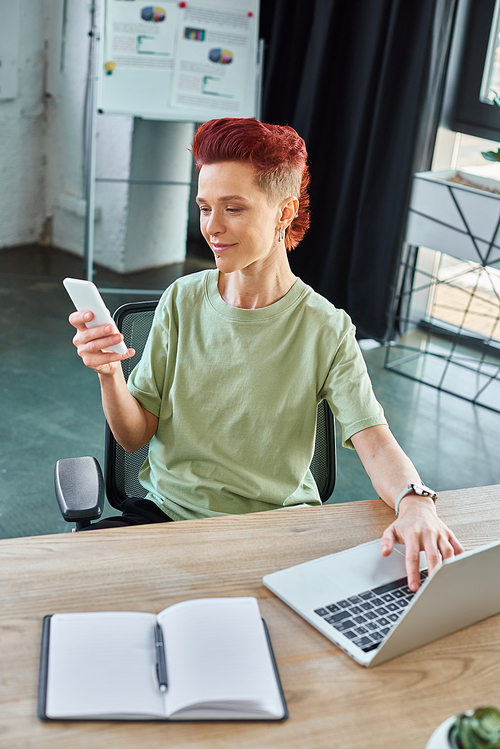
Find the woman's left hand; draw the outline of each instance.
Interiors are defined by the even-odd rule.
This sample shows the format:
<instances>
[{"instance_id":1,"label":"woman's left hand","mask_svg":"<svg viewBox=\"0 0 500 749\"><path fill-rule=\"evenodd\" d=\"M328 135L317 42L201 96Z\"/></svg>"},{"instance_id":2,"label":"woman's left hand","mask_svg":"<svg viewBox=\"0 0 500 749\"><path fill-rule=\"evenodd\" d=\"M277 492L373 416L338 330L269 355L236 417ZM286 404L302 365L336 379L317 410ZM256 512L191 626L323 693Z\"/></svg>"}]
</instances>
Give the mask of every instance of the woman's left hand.
<instances>
[{"instance_id":1,"label":"woman's left hand","mask_svg":"<svg viewBox=\"0 0 500 749\"><path fill-rule=\"evenodd\" d=\"M441 559L449 558L464 551L462 546L454 534L438 516L435 505L432 499L408 495L401 501L399 514L395 521L386 529L381 539L381 550L383 556L388 556L393 550L395 543L404 544L408 585L412 591L417 591L420 585L419 560L420 551L424 551L427 559L429 574L440 563Z\"/></svg>"}]
</instances>

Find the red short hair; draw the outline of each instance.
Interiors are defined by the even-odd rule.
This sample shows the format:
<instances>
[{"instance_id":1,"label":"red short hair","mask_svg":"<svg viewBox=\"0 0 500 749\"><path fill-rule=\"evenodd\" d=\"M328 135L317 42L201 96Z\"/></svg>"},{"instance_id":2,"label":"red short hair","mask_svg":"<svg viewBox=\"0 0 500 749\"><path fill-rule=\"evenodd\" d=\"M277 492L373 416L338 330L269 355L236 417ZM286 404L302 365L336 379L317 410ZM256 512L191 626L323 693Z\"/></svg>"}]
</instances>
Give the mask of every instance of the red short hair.
<instances>
[{"instance_id":1,"label":"red short hair","mask_svg":"<svg viewBox=\"0 0 500 749\"><path fill-rule=\"evenodd\" d=\"M228 161L239 161L251 164L255 170L259 187L273 200L281 201L293 195L299 199L298 213L289 226L285 236L285 245L288 250L295 248L305 234L310 225L308 188L309 175L305 142L292 127L262 123L256 119L234 118L223 118L209 121L201 125L194 135L192 150L198 170L204 165Z\"/></svg>"}]
</instances>

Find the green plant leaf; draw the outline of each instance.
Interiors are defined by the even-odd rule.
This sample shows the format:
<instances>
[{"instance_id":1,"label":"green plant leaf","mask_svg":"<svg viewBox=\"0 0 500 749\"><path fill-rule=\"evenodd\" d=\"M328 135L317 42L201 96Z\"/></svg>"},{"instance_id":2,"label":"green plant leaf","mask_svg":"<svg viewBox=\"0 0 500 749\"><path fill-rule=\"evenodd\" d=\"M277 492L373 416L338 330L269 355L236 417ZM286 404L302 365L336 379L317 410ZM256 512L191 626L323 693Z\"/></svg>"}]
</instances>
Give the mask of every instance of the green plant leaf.
<instances>
[{"instance_id":1,"label":"green plant leaf","mask_svg":"<svg viewBox=\"0 0 500 749\"><path fill-rule=\"evenodd\" d=\"M500 149L499 149L495 152L493 151L481 152L481 155L487 160L491 161L500 162Z\"/></svg>"},{"instance_id":2,"label":"green plant leaf","mask_svg":"<svg viewBox=\"0 0 500 749\"><path fill-rule=\"evenodd\" d=\"M500 749L500 711L492 707L479 708L473 712L463 713L457 716L456 720L450 731L449 738L451 746L455 749Z\"/></svg>"}]
</instances>

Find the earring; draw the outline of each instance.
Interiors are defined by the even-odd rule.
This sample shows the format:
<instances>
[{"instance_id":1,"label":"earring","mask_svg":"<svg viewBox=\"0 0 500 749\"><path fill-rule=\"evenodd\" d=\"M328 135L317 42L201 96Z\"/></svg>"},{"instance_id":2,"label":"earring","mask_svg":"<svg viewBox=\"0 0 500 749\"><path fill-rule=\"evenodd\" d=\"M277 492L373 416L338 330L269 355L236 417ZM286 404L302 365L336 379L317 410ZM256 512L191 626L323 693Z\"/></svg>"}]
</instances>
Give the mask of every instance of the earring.
<instances>
[{"instance_id":1,"label":"earring","mask_svg":"<svg viewBox=\"0 0 500 749\"><path fill-rule=\"evenodd\" d=\"M284 228L280 228L279 233L279 240L280 242L284 240L285 234L285 230Z\"/></svg>"}]
</instances>

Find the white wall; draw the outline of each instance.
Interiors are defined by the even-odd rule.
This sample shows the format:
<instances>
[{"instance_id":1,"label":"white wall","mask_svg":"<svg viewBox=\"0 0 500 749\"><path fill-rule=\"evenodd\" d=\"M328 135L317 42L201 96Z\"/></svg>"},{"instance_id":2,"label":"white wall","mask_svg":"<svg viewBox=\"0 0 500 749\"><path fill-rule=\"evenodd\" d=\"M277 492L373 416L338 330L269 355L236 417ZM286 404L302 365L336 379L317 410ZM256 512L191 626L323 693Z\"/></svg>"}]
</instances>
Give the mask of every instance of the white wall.
<instances>
[{"instance_id":1,"label":"white wall","mask_svg":"<svg viewBox=\"0 0 500 749\"><path fill-rule=\"evenodd\" d=\"M44 5L38 0L23 0L22 18L25 14L29 20L18 25L16 29L19 55L18 60L18 96L14 99L0 101L0 247L36 241L44 220L44 147L45 127L43 102L44 48ZM9 18L12 7L19 0L0 0L0 22L11 33Z\"/></svg>"},{"instance_id":2,"label":"white wall","mask_svg":"<svg viewBox=\"0 0 500 749\"><path fill-rule=\"evenodd\" d=\"M22 20L21 24L19 66L19 96L10 102L0 101L0 247L42 241L78 254L84 253L85 184L84 113L87 76L90 18L90 0L67 0L64 19L65 0L0 0L0 24L4 4L19 3ZM185 255L189 187L136 187L123 183L97 183L96 190L95 261L120 273L184 260ZM146 123L129 116L97 115L97 176L129 179L132 167L136 177L189 182L191 157L187 152L194 126L178 123Z\"/></svg>"}]
</instances>

